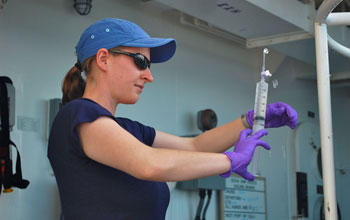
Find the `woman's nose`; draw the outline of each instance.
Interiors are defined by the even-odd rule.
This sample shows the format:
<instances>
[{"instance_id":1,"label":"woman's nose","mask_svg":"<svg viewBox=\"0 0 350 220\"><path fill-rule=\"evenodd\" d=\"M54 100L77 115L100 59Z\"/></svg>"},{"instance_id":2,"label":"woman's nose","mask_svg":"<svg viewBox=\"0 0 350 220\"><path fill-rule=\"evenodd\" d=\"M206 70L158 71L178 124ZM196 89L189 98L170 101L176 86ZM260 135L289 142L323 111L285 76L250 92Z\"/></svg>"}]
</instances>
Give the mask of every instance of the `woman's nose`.
<instances>
[{"instance_id":1,"label":"woman's nose","mask_svg":"<svg viewBox=\"0 0 350 220\"><path fill-rule=\"evenodd\" d=\"M142 78L148 81L149 82L153 82L154 79L151 72L149 68L147 68L147 69L143 71L142 76Z\"/></svg>"}]
</instances>

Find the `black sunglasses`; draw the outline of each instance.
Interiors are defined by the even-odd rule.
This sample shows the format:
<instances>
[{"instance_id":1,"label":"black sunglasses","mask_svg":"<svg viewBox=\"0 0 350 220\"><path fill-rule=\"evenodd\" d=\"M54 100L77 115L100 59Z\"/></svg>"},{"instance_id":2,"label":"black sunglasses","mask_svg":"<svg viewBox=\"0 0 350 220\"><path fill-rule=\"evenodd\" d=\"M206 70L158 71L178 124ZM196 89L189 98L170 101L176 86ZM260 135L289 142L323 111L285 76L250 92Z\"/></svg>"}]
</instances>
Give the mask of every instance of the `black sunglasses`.
<instances>
[{"instance_id":1,"label":"black sunglasses","mask_svg":"<svg viewBox=\"0 0 350 220\"><path fill-rule=\"evenodd\" d=\"M147 67L150 68L151 64L147 57L139 53L132 53L124 51L114 50L108 50L111 52L117 54L121 54L129 56L133 58L134 58L134 62L138 68L142 69L143 70L147 69Z\"/></svg>"}]
</instances>

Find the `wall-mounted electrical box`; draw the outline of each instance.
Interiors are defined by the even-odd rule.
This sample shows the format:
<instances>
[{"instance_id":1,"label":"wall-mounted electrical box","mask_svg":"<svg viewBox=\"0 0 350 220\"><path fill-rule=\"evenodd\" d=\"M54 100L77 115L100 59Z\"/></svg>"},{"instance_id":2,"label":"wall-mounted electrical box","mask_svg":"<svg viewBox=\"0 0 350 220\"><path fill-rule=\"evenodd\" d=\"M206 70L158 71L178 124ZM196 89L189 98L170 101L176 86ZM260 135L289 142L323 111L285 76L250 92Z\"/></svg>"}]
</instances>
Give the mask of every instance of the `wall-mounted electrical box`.
<instances>
[{"instance_id":1,"label":"wall-mounted electrical box","mask_svg":"<svg viewBox=\"0 0 350 220\"><path fill-rule=\"evenodd\" d=\"M50 132L52 124L57 114L62 106L62 102L60 98L53 98L55 99L50 99L48 102L48 116L47 133L47 139L48 139Z\"/></svg>"},{"instance_id":2,"label":"wall-mounted electrical box","mask_svg":"<svg viewBox=\"0 0 350 220\"><path fill-rule=\"evenodd\" d=\"M186 190L194 190L203 189L220 190L224 190L225 188L225 179L219 176L210 176L212 177L207 177L198 179L190 180L186 181L178 182L176 186L177 189Z\"/></svg>"}]
</instances>

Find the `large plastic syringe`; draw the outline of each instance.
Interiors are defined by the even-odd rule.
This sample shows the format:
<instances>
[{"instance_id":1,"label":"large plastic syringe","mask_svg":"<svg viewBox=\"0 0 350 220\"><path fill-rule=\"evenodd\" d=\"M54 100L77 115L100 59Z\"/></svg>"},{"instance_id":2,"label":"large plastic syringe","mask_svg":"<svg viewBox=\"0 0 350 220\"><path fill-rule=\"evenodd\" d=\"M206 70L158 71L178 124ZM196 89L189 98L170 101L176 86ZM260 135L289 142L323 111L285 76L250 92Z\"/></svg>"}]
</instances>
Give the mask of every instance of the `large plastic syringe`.
<instances>
[{"instance_id":1,"label":"large plastic syringe","mask_svg":"<svg viewBox=\"0 0 350 220\"><path fill-rule=\"evenodd\" d=\"M254 111L253 134L262 129L264 129L265 125L266 108L267 102L268 88L268 84L266 81L267 78L272 76L269 70L265 70L265 57L269 52L269 51L266 47L263 51L263 62L261 74L261 80L257 83L256 88ZM255 151L254 156L249 167L249 171L255 176L259 176L260 174L258 167L260 155L260 150L258 146Z\"/></svg>"}]
</instances>

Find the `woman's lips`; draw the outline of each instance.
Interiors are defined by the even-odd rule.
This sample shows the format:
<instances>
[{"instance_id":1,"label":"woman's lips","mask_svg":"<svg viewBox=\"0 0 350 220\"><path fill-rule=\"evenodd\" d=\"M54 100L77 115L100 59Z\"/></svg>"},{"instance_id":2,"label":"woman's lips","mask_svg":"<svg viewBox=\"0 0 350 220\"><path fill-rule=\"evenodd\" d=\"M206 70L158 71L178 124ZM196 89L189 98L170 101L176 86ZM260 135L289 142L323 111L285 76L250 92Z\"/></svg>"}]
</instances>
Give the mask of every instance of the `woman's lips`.
<instances>
[{"instance_id":1,"label":"woman's lips","mask_svg":"<svg viewBox=\"0 0 350 220\"><path fill-rule=\"evenodd\" d=\"M142 91L144 87L143 85L134 85L137 87Z\"/></svg>"}]
</instances>

